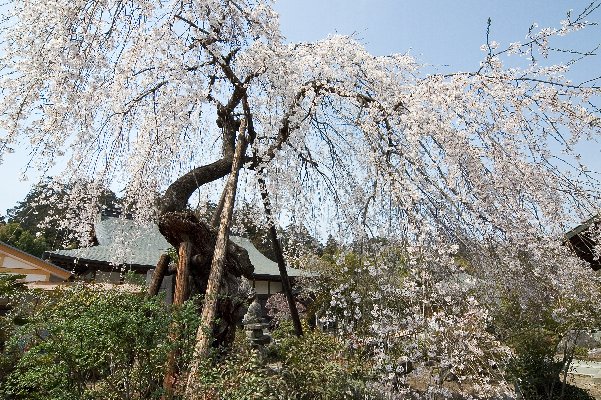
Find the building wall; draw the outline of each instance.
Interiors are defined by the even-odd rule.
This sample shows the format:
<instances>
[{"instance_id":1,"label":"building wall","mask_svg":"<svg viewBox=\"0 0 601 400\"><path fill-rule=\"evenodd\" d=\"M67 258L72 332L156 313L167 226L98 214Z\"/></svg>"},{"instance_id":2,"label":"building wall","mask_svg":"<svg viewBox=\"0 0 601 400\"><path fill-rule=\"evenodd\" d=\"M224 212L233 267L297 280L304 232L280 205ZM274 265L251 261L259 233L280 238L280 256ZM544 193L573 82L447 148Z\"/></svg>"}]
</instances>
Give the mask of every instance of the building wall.
<instances>
[{"instance_id":1,"label":"building wall","mask_svg":"<svg viewBox=\"0 0 601 400\"><path fill-rule=\"evenodd\" d=\"M31 264L16 258L9 254L0 254L0 273L21 274L26 276L25 280L26 282L43 281L47 281L51 278L49 273Z\"/></svg>"},{"instance_id":2,"label":"building wall","mask_svg":"<svg viewBox=\"0 0 601 400\"><path fill-rule=\"evenodd\" d=\"M97 271L95 277L96 284L97 283L112 283L119 284L121 281L121 273L116 271L107 272L103 271Z\"/></svg>"},{"instance_id":3,"label":"building wall","mask_svg":"<svg viewBox=\"0 0 601 400\"><path fill-rule=\"evenodd\" d=\"M20 250L0 242L0 273L20 275L25 275L24 281L28 283L35 282L50 282L48 281L62 282L70 278L71 274L67 271Z\"/></svg>"},{"instance_id":4,"label":"building wall","mask_svg":"<svg viewBox=\"0 0 601 400\"><path fill-rule=\"evenodd\" d=\"M276 281L254 280L253 283L253 287L258 295L271 295L282 292L282 286L281 282Z\"/></svg>"}]
</instances>

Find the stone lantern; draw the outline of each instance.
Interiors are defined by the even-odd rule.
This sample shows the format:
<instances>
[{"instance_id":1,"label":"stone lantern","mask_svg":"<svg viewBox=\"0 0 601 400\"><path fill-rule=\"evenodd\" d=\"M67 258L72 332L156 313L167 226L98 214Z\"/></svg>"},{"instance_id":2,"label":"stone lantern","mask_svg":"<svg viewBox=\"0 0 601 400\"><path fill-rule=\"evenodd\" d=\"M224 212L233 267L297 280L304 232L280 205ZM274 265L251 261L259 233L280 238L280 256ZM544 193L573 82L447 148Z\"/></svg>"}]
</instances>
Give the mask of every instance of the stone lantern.
<instances>
[{"instance_id":1,"label":"stone lantern","mask_svg":"<svg viewBox=\"0 0 601 400\"><path fill-rule=\"evenodd\" d=\"M259 302L256 296L249 307L247 312L244 316L242 322L248 339L253 347L258 347L267 344L271 341L271 337L265 334L264 330L268 325L264 321L261 304Z\"/></svg>"}]
</instances>

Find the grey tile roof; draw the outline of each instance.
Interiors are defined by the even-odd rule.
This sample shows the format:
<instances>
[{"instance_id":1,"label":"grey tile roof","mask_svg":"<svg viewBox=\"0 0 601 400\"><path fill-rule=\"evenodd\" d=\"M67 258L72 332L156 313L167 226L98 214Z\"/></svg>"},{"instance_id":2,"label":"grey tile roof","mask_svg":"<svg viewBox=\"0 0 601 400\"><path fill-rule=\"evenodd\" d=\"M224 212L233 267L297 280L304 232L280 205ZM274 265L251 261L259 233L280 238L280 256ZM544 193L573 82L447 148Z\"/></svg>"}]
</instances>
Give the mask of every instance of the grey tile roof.
<instances>
[{"instance_id":1,"label":"grey tile roof","mask_svg":"<svg viewBox=\"0 0 601 400\"><path fill-rule=\"evenodd\" d=\"M235 236L231 236L230 239L236 244L242 247L248 251L249 257L251 262L255 268L254 273L256 275L275 275L279 277L279 271L277 263L269 259L261 253L256 248L249 239ZM295 268L287 267L287 272L289 277L306 276L310 275L309 273Z\"/></svg>"},{"instance_id":2,"label":"grey tile roof","mask_svg":"<svg viewBox=\"0 0 601 400\"><path fill-rule=\"evenodd\" d=\"M153 224L141 224L131 220L112 217L102 217L100 221L95 224L95 232L99 245L90 247L67 250L55 250L48 253L76 259L79 264L88 261L107 262L117 265L133 265L146 266L150 269L154 268L161 254L165 253L171 246L160 233L157 226ZM260 253L248 239L240 237L232 236L231 240L248 251L250 260L255 268L255 274L279 277L279 270L277 264ZM288 275L292 277L311 274L291 267L287 268Z\"/></svg>"},{"instance_id":3,"label":"grey tile roof","mask_svg":"<svg viewBox=\"0 0 601 400\"><path fill-rule=\"evenodd\" d=\"M99 245L95 246L68 250L55 250L48 253L52 255L58 255L73 258L83 263L87 260L92 261L107 262L117 265L139 265L154 268L161 254L167 251L171 246L160 233L157 226L153 224L141 224L134 221L112 217L104 217L95 224L95 232Z\"/></svg>"}]
</instances>

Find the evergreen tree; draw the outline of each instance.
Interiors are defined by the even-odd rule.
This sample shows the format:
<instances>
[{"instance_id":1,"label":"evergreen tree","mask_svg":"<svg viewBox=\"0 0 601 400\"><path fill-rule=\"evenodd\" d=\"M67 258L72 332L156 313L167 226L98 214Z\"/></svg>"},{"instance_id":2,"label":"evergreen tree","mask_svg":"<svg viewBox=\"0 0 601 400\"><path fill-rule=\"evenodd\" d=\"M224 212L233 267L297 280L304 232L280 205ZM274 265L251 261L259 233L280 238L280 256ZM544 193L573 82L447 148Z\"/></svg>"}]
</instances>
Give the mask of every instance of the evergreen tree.
<instances>
[{"instance_id":1,"label":"evergreen tree","mask_svg":"<svg viewBox=\"0 0 601 400\"><path fill-rule=\"evenodd\" d=\"M32 187L26 197L11 209L7 210L7 224L17 224L19 228L35 238L43 237L46 244L47 249L55 249L75 244L70 242L71 231L62 227L60 222L67 213L67 201L71 187L67 185L56 185L49 179ZM119 201L116 194L106 188L100 199L100 203L105 210L119 209ZM8 238L19 249L18 240ZM30 245L25 245L26 248L31 249ZM39 253L37 246L33 249ZM12 233L16 228L11 228ZM29 238L24 242L29 243Z\"/></svg>"},{"instance_id":2,"label":"evergreen tree","mask_svg":"<svg viewBox=\"0 0 601 400\"><path fill-rule=\"evenodd\" d=\"M42 234L36 235L25 229L19 223L10 223L6 224L0 225L0 241L10 245L34 256L41 257L44 251L48 250L49 247L45 237Z\"/></svg>"}]
</instances>

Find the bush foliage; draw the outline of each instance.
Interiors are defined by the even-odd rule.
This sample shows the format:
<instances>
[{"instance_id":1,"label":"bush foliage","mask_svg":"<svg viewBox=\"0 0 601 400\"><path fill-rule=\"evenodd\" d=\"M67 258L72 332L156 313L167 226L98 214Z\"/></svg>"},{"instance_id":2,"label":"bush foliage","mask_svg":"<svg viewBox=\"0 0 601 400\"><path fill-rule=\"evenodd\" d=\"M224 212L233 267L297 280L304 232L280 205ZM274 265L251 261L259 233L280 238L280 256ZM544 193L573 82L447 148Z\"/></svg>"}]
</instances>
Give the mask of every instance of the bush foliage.
<instances>
[{"instance_id":1,"label":"bush foliage","mask_svg":"<svg viewBox=\"0 0 601 400\"><path fill-rule=\"evenodd\" d=\"M162 387L168 351L175 349L178 355L178 369L184 372L179 383L185 382L185 372L191 356L192 342L198 323L197 306L189 301L180 309L168 309L161 298L147 299L142 294L113 291L101 291L85 286L77 287L52 293L28 293L28 318L23 325L18 325L9 317L2 319L6 342L0 358L3 373L0 377L0 398L8 400L157 399L164 393ZM238 331L233 349L216 353L202 365L199 399L277 399L352 398L365 393L365 371L359 359L351 354L339 338L309 329L303 338L295 338L287 327L291 323L284 321L273 337L279 338L262 354L248 344L243 331ZM13 295L22 289L13 280L4 284ZM172 328L178 333L176 341L168 333ZM11 315L15 316L18 310L14 308Z\"/></svg>"},{"instance_id":2,"label":"bush foliage","mask_svg":"<svg viewBox=\"0 0 601 400\"><path fill-rule=\"evenodd\" d=\"M28 323L20 327L15 327L2 355L2 359L15 359L15 355L20 354L11 371L0 384L0 397L7 399L46 399L50 400L159 398L162 393L161 386L167 352L175 346L189 348L189 342L168 340L168 328L174 323L182 333L181 338L192 338L198 323L193 303L186 304L183 308L170 312L160 298L146 299L142 295L113 291L97 291L83 286L48 294L39 294L36 298Z\"/></svg>"}]
</instances>

